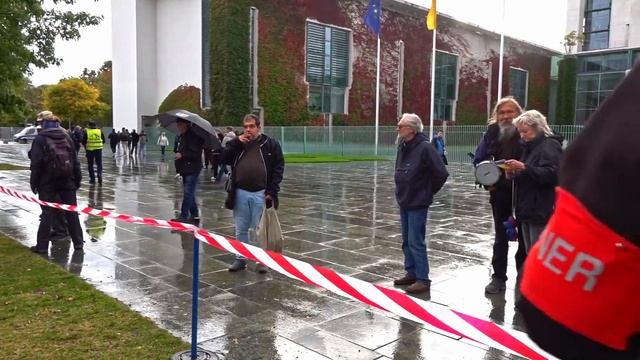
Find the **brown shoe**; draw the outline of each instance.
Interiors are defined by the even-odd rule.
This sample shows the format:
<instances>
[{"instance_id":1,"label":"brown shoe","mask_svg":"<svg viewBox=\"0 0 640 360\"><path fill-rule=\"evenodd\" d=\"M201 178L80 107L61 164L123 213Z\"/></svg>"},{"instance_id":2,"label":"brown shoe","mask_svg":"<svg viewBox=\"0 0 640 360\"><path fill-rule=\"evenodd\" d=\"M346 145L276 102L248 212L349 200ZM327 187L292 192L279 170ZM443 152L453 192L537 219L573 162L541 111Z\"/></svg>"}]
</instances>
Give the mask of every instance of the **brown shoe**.
<instances>
[{"instance_id":1,"label":"brown shoe","mask_svg":"<svg viewBox=\"0 0 640 360\"><path fill-rule=\"evenodd\" d=\"M397 286L410 285L414 284L417 280L416 278L406 274L405 276L399 279L394 280L394 285Z\"/></svg>"},{"instance_id":2,"label":"brown shoe","mask_svg":"<svg viewBox=\"0 0 640 360\"><path fill-rule=\"evenodd\" d=\"M430 283L426 283L421 281L415 281L413 284L406 289L406 293L413 294L417 294L427 292L431 291L430 290Z\"/></svg>"}]
</instances>

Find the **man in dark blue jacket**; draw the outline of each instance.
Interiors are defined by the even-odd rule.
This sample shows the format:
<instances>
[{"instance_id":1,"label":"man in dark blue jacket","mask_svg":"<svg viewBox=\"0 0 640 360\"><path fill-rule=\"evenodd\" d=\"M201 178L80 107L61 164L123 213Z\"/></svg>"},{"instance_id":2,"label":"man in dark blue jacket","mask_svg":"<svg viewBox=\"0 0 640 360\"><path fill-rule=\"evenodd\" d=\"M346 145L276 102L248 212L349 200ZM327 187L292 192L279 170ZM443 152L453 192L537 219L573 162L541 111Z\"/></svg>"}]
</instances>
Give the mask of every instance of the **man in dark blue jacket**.
<instances>
[{"instance_id":1,"label":"man in dark blue jacket","mask_svg":"<svg viewBox=\"0 0 640 360\"><path fill-rule=\"evenodd\" d=\"M422 293L430 290L429 269L425 236L428 207L432 204L434 194L441 189L449 175L440 156L423 133L423 127L421 119L415 114L404 113L397 126L399 142L395 169L396 199L400 209L404 259L405 276L394 281L394 285L411 285L406 289L407 293Z\"/></svg>"},{"instance_id":2,"label":"man in dark blue jacket","mask_svg":"<svg viewBox=\"0 0 640 360\"><path fill-rule=\"evenodd\" d=\"M227 142L222 154L222 164L232 165L230 185L227 189L229 193L225 206L233 211L236 230L236 239L243 242L248 242L248 232L250 228L257 229L261 217L263 206L278 208L278 195L284 171L284 157L279 143L261 132L261 123L259 117L253 114L248 114L243 121L244 133ZM228 271L235 272L246 268L246 258L236 254L236 259ZM266 273L267 269L262 264L258 264L255 269L260 273Z\"/></svg>"},{"instance_id":3,"label":"man in dark blue jacket","mask_svg":"<svg viewBox=\"0 0 640 360\"><path fill-rule=\"evenodd\" d=\"M52 202L60 201L64 204L77 205L76 190L80 187L81 177L81 169L73 141L66 131L59 126L60 120L54 116L43 119L42 124L43 129L34 139L30 153L31 163L30 185L33 192L39 195L40 200ZM37 236L37 245L30 248L33 252L44 254L48 252L52 224L54 220L56 208L41 205L42 211ZM68 231L76 251L82 251L84 242L78 215L76 212L65 211L64 215L66 219Z\"/></svg>"},{"instance_id":4,"label":"man in dark blue jacket","mask_svg":"<svg viewBox=\"0 0 640 360\"><path fill-rule=\"evenodd\" d=\"M201 156L204 142L199 136L195 134L191 128L191 123L183 119L179 118L176 122L178 130L180 133L180 141L176 150L175 157L175 164L176 172L182 176L183 184L183 199L180 214L178 218L172 220L182 222L189 222L198 225L200 221L200 216L195 197L196 188L199 174L202 168L202 160Z\"/></svg>"}]
</instances>

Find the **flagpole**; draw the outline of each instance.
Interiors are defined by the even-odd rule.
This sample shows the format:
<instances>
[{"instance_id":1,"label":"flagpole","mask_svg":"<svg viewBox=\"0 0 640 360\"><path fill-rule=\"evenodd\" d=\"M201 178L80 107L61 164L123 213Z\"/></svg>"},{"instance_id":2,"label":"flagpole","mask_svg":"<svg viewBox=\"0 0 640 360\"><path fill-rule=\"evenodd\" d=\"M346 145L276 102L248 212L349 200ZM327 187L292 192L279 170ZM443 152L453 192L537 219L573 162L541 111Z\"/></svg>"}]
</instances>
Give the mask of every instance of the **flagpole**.
<instances>
[{"instance_id":1,"label":"flagpole","mask_svg":"<svg viewBox=\"0 0 640 360\"><path fill-rule=\"evenodd\" d=\"M497 100L499 101L502 97L503 68L504 48L504 36L505 26L506 0L503 0L502 17L501 31L500 44L499 64L498 81L498 91Z\"/></svg>"},{"instance_id":2,"label":"flagpole","mask_svg":"<svg viewBox=\"0 0 640 360\"><path fill-rule=\"evenodd\" d=\"M435 102L435 86L436 52L436 34L437 30L435 27L433 30L433 39L431 69L431 92L430 115L429 142L433 137L434 116Z\"/></svg>"},{"instance_id":3,"label":"flagpole","mask_svg":"<svg viewBox=\"0 0 640 360\"><path fill-rule=\"evenodd\" d=\"M375 121L375 148L374 153L376 157L378 155L379 129L379 98L380 90L379 92L380 82L380 36L378 32L377 41L377 57L376 64L377 62L376 75L376 88Z\"/></svg>"}]
</instances>

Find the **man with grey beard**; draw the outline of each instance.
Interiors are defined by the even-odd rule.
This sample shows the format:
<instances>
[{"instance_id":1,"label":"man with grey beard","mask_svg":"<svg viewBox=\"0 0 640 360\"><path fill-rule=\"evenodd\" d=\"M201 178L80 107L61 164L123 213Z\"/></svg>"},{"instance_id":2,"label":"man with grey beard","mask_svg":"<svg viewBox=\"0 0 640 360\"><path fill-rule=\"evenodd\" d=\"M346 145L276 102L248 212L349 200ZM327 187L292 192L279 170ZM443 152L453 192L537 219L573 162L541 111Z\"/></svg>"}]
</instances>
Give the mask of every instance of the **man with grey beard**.
<instances>
[{"instance_id":1,"label":"man with grey beard","mask_svg":"<svg viewBox=\"0 0 640 360\"><path fill-rule=\"evenodd\" d=\"M522 113L522 109L516 100L512 97L506 97L499 100L496 104L487 129L475 153L473 161L474 165L486 160L520 159L523 148L516 129L512 121ZM485 288L486 294L495 294L503 292L506 288L509 241L504 224L512 214L512 182L506 179L504 173L495 185L488 187L494 222L495 236L492 259L493 274L491 281ZM518 239L519 247L516 256L516 265L518 272L526 256L524 246L520 245L521 241L519 232Z\"/></svg>"}]
</instances>

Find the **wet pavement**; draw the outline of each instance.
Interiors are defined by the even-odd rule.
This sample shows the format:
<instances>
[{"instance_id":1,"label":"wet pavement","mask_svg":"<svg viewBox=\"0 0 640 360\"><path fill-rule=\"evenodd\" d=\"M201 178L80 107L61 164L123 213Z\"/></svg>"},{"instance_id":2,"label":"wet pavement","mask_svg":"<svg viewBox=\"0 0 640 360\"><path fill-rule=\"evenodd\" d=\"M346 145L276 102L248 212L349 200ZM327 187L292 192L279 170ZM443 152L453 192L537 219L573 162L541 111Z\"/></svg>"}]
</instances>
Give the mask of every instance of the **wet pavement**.
<instances>
[{"instance_id":1,"label":"wet pavement","mask_svg":"<svg viewBox=\"0 0 640 360\"><path fill-rule=\"evenodd\" d=\"M233 255L200 243L199 346L234 359L518 359L512 355L426 330L423 326L272 272L262 276L250 270L232 274L225 269L233 260ZM393 161L339 164L287 165L282 186L279 214L285 238L283 251L286 255L391 288L393 279L404 275L398 212L394 197ZM83 215L81 219L86 241L84 254L73 253L68 240L54 242L48 258L107 294L120 300L183 339L190 340L193 235ZM428 227L431 292L422 298L517 329L522 322L514 307L515 268L513 264L514 246L510 250L509 279L506 294L486 296L483 288L489 282L492 239L492 218L487 194L473 186L470 167L458 165L449 168L452 175L430 209ZM86 159L82 158L84 182L78 193L79 203L122 213L165 219L174 217L181 201L181 184L175 180L172 161L162 162L158 153L151 152L143 159L113 158L107 149L104 158L104 185L89 187L86 172ZM27 246L35 245L39 206L0 194L0 231ZM234 236L232 212L223 208L225 191L211 182L209 170L201 173L197 196L204 228L228 236ZM28 166L28 145L0 145L1 162ZM29 170L0 172L0 184L29 193Z\"/></svg>"}]
</instances>

